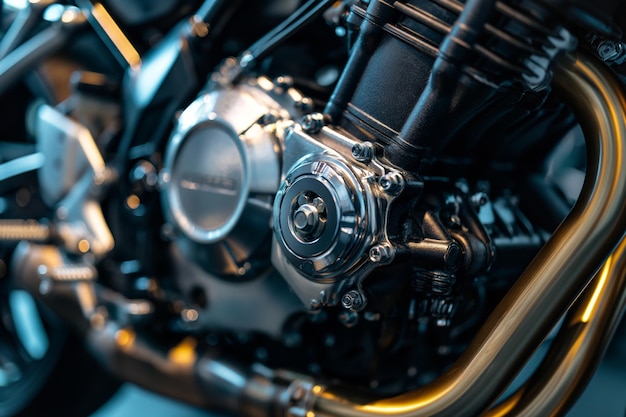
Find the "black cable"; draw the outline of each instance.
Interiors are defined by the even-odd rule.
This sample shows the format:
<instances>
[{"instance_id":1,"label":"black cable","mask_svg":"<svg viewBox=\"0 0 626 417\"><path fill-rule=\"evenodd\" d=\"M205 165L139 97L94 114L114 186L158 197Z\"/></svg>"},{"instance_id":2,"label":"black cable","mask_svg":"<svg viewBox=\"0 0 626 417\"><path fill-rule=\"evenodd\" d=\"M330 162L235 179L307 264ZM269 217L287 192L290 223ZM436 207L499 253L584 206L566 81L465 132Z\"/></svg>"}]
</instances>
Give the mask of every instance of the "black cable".
<instances>
[{"instance_id":1,"label":"black cable","mask_svg":"<svg viewBox=\"0 0 626 417\"><path fill-rule=\"evenodd\" d=\"M247 55L247 65L259 61L270 54L284 42L316 19L333 4L336 0L323 0L318 2L317 0L311 0L306 3L279 25L252 45L244 54Z\"/></svg>"},{"instance_id":2,"label":"black cable","mask_svg":"<svg viewBox=\"0 0 626 417\"><path fill-rule=\"evenodd\" d=\"M285 30L298 19L302 15L310 10L319 0L310 0L298 9L289 15L288 17L258 40L251 46L247 50L251 52L260 48L267 43L281 32Z\"/></svg>"}]
</instances>

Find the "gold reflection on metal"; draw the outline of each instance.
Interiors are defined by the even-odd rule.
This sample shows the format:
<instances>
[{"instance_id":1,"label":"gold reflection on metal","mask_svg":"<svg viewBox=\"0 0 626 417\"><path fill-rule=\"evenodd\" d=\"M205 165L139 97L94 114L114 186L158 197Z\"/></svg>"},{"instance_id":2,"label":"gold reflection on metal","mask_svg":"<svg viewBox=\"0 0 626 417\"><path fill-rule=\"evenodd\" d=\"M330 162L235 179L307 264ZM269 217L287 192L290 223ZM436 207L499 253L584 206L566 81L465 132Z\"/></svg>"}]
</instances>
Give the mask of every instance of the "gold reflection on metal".
<instances>
[{"instance_id":1,"label":"gold reflection on metal","mask_svg":"<svg viewBox=\"0 0 626 417\"><path fill-rule=\"evenodd\" d=\"M195 351L197 343L195 339L191 337L187 337L174 347L168 352L168 357L169 361L173 363L178 365L185 366L193 365L196 360L196 353Z\"/></svg>"},{"instance_id":2,"label":"gold reflection on metal","mask_svg":"<svg viewBox=\"0 0 626 417\"><path fill-rule=\"evenodd\" d=\"M101 3L94 3L91 13L94 18L105 32L128 64L133 69L137 69L141 64L141 59L139 54L125 35Z\"/></svg>"},{"instance_id":3,"label":"gold reflection on metal","mask_svg":"<svg viewBox=\"0 0 626 417\"><path fill-rule=\"evenodd\" d=\"M610 272L611 272L612 260L613 256L612 254L607 260L599 275L598 282L589 301L581 318L582 323L588 323L593 312L597 310L597 306L598 300L601 294L605 287L606 282Z\"/></svg>"},{"instance_id":4,"label":"gold reflection on metal","mask_svg":"<svg viewBox=\"0 0 626 417\"><path fill-rule=\"evenodd\" d=\"M543 361L528 381L511 396L486 413L481 417L526 416L530 417L540 415L551 416L564 414L580 394L595 371L608 344L617 327L626 305L626 239L623 239L617 249L607 260L590 285L576 302L566 317L563 324Z\"/></svg>"},{"instance_id":5,"label":"gold reflection on metal","mask_svg":"<svg viewBox=\"0 0 626 417\"><path fill-rule=\"evenodd\" d=\"M489 406L512 380L552 328L588 283L591 277L621 239L626 228L626 170L623 165L626 140L626 102L620 85L608 69L596 60L582 56L564 57L555 70L555 86L575 114L585 134L588 162L586 181L578 201L568 216L496 308L463 354L447 372L429 385L395 397L374 401L329 388L313 396L312 410L319 415L336 415L358 417L381 415L408 416L445 416L476 415ZM578 339L571 334L561 347L571 347L573 363L581 359L576 353L588 339ZM549 409L562 393L551 388L537 394L543 396L538 401ZM619 304L603 301L610 285L599 291L596 301L584 303L585 310L591 304L594 310L607 303L614 309ZM611 321L620 316L620 312L611 310L606 314ZM581 328L581 317L577 317L579 324L573 327L573 335ZM598 347L605 347L608 341L603 339L598 342ZM595 311L589 314L590 323L595 321ZM588 372L589 365L582 362L581 368ZM549 414L528 412L528 416ZM551 374L558 379L561 375Z\"/></svg>"}]
</instances>

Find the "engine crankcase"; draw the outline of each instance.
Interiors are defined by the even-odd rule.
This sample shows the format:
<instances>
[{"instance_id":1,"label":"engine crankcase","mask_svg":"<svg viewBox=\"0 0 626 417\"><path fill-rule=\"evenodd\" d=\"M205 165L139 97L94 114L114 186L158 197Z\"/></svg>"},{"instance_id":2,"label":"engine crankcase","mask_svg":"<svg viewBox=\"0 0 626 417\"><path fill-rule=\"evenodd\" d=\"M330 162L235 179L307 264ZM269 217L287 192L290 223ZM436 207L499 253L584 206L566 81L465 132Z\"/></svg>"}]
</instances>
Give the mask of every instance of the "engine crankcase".
<instances>
[{"instance_id":1,"label":"engine crankcase","mask_svg":"<svg viewBox=\"0 0 626 417\"><path fill-rule=\"evenodd\" d=\"M301 304L271 267L269 252L271 229L272 202L281 179L282 124L291 124L294 117L302 117L297 108L302 98L296 90L273 82L265 77L247 79L235 85L216 84L207 92L201 95L181 113L166 150L163 169L161 173L162 199L166 218L176 231L171 253L179 288L192 304L200 307L199 322L213 329L233 329L241 331L257 331L278 336L282 325L293 312L302 310ZM260 296L252 306L243 295L251 291ZM259 307L265 311L263 315L258 314Z\"/></svg>"}]
</instances>

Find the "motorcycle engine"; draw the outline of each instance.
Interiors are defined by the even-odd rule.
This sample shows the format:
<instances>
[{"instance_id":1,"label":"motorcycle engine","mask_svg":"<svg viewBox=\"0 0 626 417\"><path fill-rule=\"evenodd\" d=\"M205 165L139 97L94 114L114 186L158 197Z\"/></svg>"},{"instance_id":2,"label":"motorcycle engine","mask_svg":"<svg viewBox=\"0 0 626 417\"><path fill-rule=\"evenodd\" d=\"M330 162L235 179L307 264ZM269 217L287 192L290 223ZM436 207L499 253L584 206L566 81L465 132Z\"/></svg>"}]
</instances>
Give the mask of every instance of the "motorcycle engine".
<instances>
[{"instance_id":1,"label":"motorcycle engine","mask_svg":"<svg viewBox=\"0 0 626 417\"><path fill-rule=\"evenodd\" d=\"M193 329L207 329L240 352L252 351L255 360L342 378L383 391L397 391L429 381L458 355L476 328L543 243L545 234L529 221L507 179L535 151L537 129L558 133L572 126L570 113L549 95L550 63L559 52L572 47L572 37L559 24L554 12L541 2L490 3L490 13L464 13L464 4L455 1L417 0L407 2L359 1L340 5L345 12L334 25L345 30L351 46L347 64L323 110L300 90L291 76L270 77L245 69L245 59L228 59L213 76L204 91L181 113L167 145L161 177L161 195L167 221L176 229L170 251L174 264L174 277L189 305L194 305Z\"/></svg>"}]
</instances>

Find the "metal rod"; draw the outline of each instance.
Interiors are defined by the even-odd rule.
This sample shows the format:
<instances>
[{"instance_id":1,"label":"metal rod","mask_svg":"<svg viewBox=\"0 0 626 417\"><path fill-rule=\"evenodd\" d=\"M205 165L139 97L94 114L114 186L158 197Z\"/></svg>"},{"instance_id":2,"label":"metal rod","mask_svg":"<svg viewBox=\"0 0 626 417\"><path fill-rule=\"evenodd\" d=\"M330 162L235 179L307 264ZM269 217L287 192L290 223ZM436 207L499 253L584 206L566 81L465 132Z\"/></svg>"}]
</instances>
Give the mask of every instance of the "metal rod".
<instances>
[{"instance_id":1,"label":"metal rod","mask_svg":"<svg viewBox=\"0 0 626 417\"><path fill-rule=\"evenodd\" d=\"M11 87L29 71L35 68L45 59L53 55L58 52L67 44L75 30L81 27L85 20L84 16L72 10L67 10L58 22L40 32L16 48L5 56L0 61L0 95Z\"/></svg>"},{"instance_id":2,"label":"metal rod","mask_svg":"<svg viewBox=\"0 0 626 417\"><path fill-rule=\"evenodd\" d=\"M524 385L508 398L483 415L483 417L522 416L553 416L564 415L584 389L596 370L611 339L617 328L626 306L626 239L624 239L613 254L608 259L572 309L568 313L564 322L545 357L535 372Z\"/></svg>"},{"instance_id":3,"label":"metal rod","mask_svg":"<svg viewBox=\"0 0 626 417\"><path fill-rule=\"evenodd\" d=\"M27 36L38 24L46 8L55 2L55 0L45 0L41 1L35 0L29 0L25 8L18 11L15 18L0 41L0 60L22 43Z\"/></svg>"},{"instance_id":4,"label":"metal rod","mask_svg":"<svg viewBox=\"0 0 626 417\"><path fill-rule=\"evenodd\" d=\"M464 353L450 369L433 383L401 395L381 400L361 400L331 388L317 386L312 392L311 411L317 415L366 416L447 416L474 415L486 409L510 382L594 274L622 237L626 224L626 172L624 168L626 135L626 104L620 86L604 66L581 55L576 57L566 56L558 63L555 75L556 87L577 116L585 134L588 157L587 177L580 197L572 211L500 303Z\"/></svg>"}]
</instances>

